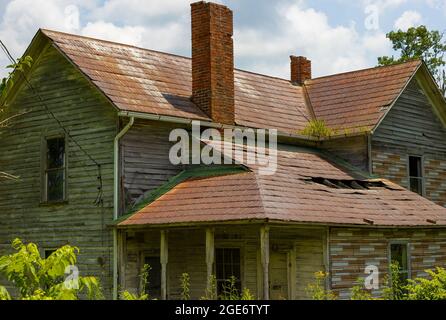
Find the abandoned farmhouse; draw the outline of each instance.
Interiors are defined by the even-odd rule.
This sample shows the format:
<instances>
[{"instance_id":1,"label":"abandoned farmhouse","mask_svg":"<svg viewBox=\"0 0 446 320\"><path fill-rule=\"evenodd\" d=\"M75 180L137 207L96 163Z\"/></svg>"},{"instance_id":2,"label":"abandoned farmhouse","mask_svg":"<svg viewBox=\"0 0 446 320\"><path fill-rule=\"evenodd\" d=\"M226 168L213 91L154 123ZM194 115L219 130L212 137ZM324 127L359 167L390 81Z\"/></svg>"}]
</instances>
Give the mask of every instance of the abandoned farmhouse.
<instances>
[{"instance_id":1,"label":"abandoned farmhouse","mask_svg":"<svg viewBox=\"0 0 446 320\"><path fill-rule=\"evenodd\" d=\"M348 298L349 290L369 265L377 266L381 285L393 259L398 261L405 276L411 278L425 275L425 270L446 264L446 103L423 60L313 78L310 61L306 57L290 56L290 79L281 79L234 68L233 12L225 6L201 1L191 4L192 58L48 30L39 29L25 53L33 58L33 65L0 102L8 104L8 112L20 115L1 131L0 169L19 178L0 182L0 254L7 253L14 238L36 242L45 256L61 245L70 244L80 248L79 271L99 278L108 298L116 298L121 290L138 291L141 285L139 274L144 263L151 266L151 294L161 299L178 299L180 295L180 275L186 272L190 274L191 298L199 299L211 285L209 279L215 274L218 290L226 279L235 275L238 288L248 288L257 299L308 299L305 289L318 270L330 273L325 285L344 298ZM257 164L173 164L169 159L170 148L177 142L169 140L170 131L179 128L191 131L192 121L197 121L203 129L277 129L277 168L273 174L261 174ZM322 120L334 133L328 136L312 136L301 133L312 120ZM202 140L199 146L219 150L215 141ZM232 153L220 155L232 159ZM242 154L248 149L239 145Z\"/></svg>"}]
</instances>

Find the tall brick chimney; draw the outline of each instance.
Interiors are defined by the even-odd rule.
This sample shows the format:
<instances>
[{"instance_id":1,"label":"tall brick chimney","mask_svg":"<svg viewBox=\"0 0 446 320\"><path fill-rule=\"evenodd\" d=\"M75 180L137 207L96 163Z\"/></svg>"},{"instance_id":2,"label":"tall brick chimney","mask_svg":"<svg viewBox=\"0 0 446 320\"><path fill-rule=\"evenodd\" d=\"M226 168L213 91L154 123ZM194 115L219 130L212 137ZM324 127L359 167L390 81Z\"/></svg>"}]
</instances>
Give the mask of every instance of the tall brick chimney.
<instances>
[{"instance_id":1,"label":"tall brick chimney","mask_svg":"<svg viewBox=\"0 0 446 320\"><path fill-rule=\"evenodd\" d=\"M303 85L305 81L311 79L311 61L306 58L307 57L299 56L295 56L291 55L290 57L291 63L290 61L291 69L291 83L299 85Z\"/></svg>"},{"instance_id":2,"label":"tall brick chimney","mask_svg":"<svg viewBox=\"0 0 446 320\"><path fill-rule=\"evenodd\" d=\"M231 10L225 6L213 3L208 3L203 1L191 3L192 37L192 100L197 106L216 122L226 124L234 124L234 66L233 41L232 37L233 33L233 15Z\"/></svg>"}]
</instances>

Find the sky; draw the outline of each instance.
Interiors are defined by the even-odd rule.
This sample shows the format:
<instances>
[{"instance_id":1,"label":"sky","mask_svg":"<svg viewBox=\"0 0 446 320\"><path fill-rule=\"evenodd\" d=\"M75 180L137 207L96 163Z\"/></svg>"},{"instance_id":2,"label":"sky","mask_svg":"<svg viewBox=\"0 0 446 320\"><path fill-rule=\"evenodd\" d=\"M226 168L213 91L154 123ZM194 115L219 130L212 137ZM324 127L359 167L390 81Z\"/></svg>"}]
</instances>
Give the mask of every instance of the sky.
<instances>
[{"instance_id":1,"label":"sky","mask_svg":"<svg viewBox=\"0 0 446 320\"><path fill-rule=\"evenodd\" d=\"M446 0L246 0L214 0L226 5L234 11L234 40L235 64L237 68L289 79L289 55L303 55L312 60L313 77L376 66L378 56L393 54L390 42L386 38L386 33L395 29L402 29L423 24L432 29L446 31ZM39 27L99 38L182 55L190 57L190 3L195 1L181 0L0 0L0 38L8 47L15 57L21 57ZM8 61L0 50L0 77L5 77Z\"/></svg>"}]
</instances>

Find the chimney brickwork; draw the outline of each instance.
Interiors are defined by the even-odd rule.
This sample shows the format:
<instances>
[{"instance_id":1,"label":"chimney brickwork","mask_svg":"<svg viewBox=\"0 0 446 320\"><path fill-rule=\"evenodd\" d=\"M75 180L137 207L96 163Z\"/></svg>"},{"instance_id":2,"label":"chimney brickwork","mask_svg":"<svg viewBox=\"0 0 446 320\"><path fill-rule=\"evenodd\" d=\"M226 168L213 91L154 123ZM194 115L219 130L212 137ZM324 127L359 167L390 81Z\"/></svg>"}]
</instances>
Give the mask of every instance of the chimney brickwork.
<instances>
[{"instance_id":1,"label":"chimney brickwork","mask_svg":"<svg viewBox=\"0 0 446 320\"><path fill-rule=\"evenodd\" d=\"M191 4L192 32L192 101L215 122L232 125L235 121L234 110L234 73L233 34L233 15L231 10L225 6L217 4L202 1Z\"/></svg>"}]
</instances>

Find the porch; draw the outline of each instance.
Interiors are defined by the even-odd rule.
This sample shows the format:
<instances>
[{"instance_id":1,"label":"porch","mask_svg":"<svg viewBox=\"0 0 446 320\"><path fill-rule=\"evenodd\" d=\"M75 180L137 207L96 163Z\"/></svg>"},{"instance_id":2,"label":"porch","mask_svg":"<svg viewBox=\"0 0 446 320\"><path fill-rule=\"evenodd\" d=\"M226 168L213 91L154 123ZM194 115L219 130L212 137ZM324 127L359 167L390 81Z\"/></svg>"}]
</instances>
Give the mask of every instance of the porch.
<instances>
[{"instance_id":1,"label":"porch","mask_svg":"<svg viewBox=\"0 0 446 320\"><path fill-rule=\"evenodd\" d=\"M304 299L308 298L305 288L313 281L315 272L327 270L326 228L318 227L297 227L286 225L271 225L249 223L241 224L210 225L197 227L186 227L119 229L119 280L120 288L134 292L139 292L141 287L140 273L145 262L151 266L148 291L152 298L167 299L181 299L180 277L184 272L190 275L190 299L200 299L206 292L213 291L219 295L223 282L233 276L237 278L236 286L239 290L247 288L256 299ZM215 285L210 281L212 274L216 279Z\"/></svg>"}]
</instances>

